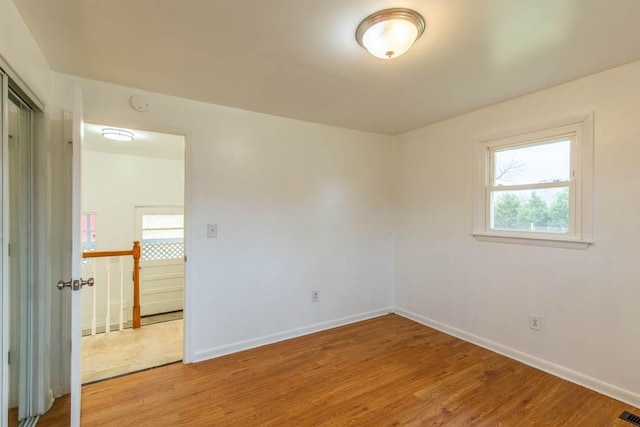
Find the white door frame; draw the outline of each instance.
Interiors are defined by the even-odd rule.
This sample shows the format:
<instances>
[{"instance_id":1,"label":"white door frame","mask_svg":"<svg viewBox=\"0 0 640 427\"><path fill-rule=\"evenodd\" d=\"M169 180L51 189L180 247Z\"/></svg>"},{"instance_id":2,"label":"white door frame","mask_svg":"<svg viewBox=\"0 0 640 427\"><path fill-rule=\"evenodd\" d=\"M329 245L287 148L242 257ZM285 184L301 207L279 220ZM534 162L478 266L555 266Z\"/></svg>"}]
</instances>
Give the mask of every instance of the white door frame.
<instances>
[{"instance_id":1,"label":"white door frame","mask_svg":"<svg viewBox=\"0 0 640 427\"><path fill-rule=\"evenodd\" d=\"M1 373L2 381L2 385L0 395L2 402L2 413L0 414L1 426L8 426L9 374L8 354L9 350L9 286L8 263L8 239L6 238L9 229L8 216L8 125L8 80L7 75L0 70L0 109L1 115L0 119L1 141L0 158L2 166L2 173L0 176L1 202L1 232L2 242L0 266L2 281L1 299L2 305L2 327L0 332L2 341L2 348L0 356L2 363Z\"/></svg>"},{"instance_id":2,"label":"white door frame","mask_svg":"<svg viewBox=\"0 0 640 427\"><path fill-rule=\"evenodd\" d=\"M72 158L72 208L71 231L72 249L71 276L73 282L81 279L82 255L81 233L82 193L82 154L83 122L82 91L79 86L75 86L73 94L73 151ZM81 411L81 391L82 387L81 374L82 300L82 289L69 289L72 293L71 312L71 374L70 378L71 392L71 410L70 423L71 427L80 427Z\"/></svg>"}]
</instances>

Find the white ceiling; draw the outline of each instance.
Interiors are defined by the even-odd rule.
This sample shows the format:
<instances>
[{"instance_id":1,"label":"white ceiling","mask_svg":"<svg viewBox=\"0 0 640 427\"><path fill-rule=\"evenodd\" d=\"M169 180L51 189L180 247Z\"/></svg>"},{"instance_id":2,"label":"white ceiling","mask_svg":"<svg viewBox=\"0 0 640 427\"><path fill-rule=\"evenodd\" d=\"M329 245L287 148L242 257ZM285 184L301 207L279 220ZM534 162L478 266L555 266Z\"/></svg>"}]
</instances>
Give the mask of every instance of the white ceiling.
<instances>
[{"instance_id":1,"label":"white ceiling","mask_svg":"<svg viewBox=\"0 0 640 427\"><path fill-rule=\"evenodd\" d=\"M394 135L494 103L640 59L640 0L168 0L13 0L55 71L187 98L313 122ZM358 45L353 34L359 22L371 12L390 7L409 7L421 13L427 21L427 31L406 55L390 61L374 58Z\"/></svg>"},{"instance_id":2,"label":"white ceiling","mask_svg":"<svg viewBox=\"0 0 640 427\"><path fill-rule=\"evenodd\" d=\"M184 159L184 137L179 135L168 134L149 131L117 127L123 129L133 132L134 136L134 141L118 141L106 138L102 136L102 128L113 128L113 126L93 123L85 123L84 128L84 132L83 149L89 151L95 151L115 154L151 157L180 160Z\"/></svg>"}]
</instances>

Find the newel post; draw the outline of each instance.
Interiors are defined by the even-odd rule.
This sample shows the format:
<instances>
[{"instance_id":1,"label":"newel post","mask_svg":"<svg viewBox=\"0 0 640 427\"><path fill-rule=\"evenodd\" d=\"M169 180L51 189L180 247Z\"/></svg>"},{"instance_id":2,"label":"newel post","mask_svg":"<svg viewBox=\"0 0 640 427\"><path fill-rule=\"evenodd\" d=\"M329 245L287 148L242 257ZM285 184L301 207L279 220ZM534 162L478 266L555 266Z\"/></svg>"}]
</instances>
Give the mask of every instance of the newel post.
<instances>
[{"instance_id":1,"label":"newel post","mask_svg":"<svg viewBox=\"0 0 640 427\"><path fill-rule=\"evenodd\" d=\"M140 264L141 250L139 241L135 241L133 247L134 270L133 273L134 297L133 306L133 318L132 320L134 329L140 328L140 317L141 312L140 305Z\"/></svg>"}]
</instances>

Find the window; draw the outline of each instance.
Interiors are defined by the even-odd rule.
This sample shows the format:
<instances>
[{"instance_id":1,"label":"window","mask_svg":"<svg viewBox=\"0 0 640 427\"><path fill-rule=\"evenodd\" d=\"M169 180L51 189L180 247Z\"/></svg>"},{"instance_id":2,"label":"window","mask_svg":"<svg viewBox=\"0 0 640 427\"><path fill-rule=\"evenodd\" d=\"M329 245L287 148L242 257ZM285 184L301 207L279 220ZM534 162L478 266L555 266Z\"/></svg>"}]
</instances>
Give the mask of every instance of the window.
<instances>
[{"instance_id":1,"label":"window","mask_svg":"<svg viewBox=\"0 0 640 427\"><path fill-rule=\"evenodd\" d=\"M142 214L142 229L141 256L142 260L162 260L184 258L184 214Z\"/></svg>"},{"instance_id":2,"label":"window","mask_svg":"<svg viewBox=\"0 0 640 427\"><path fill-rule=\"evenodd\" d=\"M92 213L83 213L81 219L81 239L82 247L84 252L91 251L95 251L96 233L96 214Z\"/></svg>"},{"instance_id":3,"label":"window","mask_svg":"<svg viewBox=\"0 0 640 427\"><path fill-rule=\"evenodd\" d=\"M585 249L591 243L592 235L591 231L592 213L593 115L589 114L560 121L549 125L513 132L479 141L475 148L475 174L474 235L478 240L482 240Z\"/></svg>"},{"instance_id":4,"label":"window","mask_svg":"<svg viewBox=\"0 0 640 427\"><path fill-rule=\"evenodd\" d=\"M81 217L81 240L82 248L83 252L92 252L96 250L96 213L83 213ZM83 264L92 264L93 260L92 258L83 258L82 261Z\"/></svg>"}]
</instances>

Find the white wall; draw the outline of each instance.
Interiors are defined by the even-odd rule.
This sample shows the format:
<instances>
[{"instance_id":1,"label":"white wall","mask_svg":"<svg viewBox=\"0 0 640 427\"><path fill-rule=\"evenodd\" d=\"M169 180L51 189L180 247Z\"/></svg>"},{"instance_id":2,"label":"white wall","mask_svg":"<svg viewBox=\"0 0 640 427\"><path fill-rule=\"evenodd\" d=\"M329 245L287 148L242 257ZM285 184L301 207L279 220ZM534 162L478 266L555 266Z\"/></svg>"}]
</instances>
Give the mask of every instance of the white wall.
<instances>
[{"instance_id":1,"label":"white wall","mask_svg":"<svg viewBox=\"0 0 640 427\"><path fill-rule=\"evenodd\" d=\"M130 248L135 237L134 220L135 205L145 205L156 206L163 205L182 206L184 198L184 161L180 160L117 154L94 151L83 151L83 212L97 213L97 231L96 250L122 250Z\"/></svg>"},{"instance_id":2,"label":"white wall","mask_svg":"<svg viewBox=\"0 0 640 427\"><path fill-rule=\"evenodd\" d=\"M143 205L154 206L182 206L184 199L184 160L128 155L84 150L83 155L83 212L95 213L97 218L96 231L96 251L131 249L134 240L138 238L135 234L135 207ZM126 320L131 320L133 292L129 273L133 268L130 256L124 263L125 278L124 301ZM83 328L90 328L92 311L92 291L88 289L83 294ZM117 294L112 297L111 319L113 323L118 323L119 297L119 276L115 276L112 288ZM106 308L102 303L97 310L97 325L104 325ZM91 265L83 265L83 277L92 274ZM106 301L106 289L101 287L105 291L97 295L97 301ZM99 275L103 276L103 261L98 261Z\"/></svg>"},{"instance_id":3,"label":"white wall","mask_svg":"<svg viewBox=\"0 0 640 427\"><path fill-rule=\"evenodd\" d=\"M392 232L390 211L391 145L389 137L313 124L149 93L152 108L148 113L135 112L128 104L128 98L139 90L55 74L55 98L64 107L70 107L72 84L79 83L83 88L87 120L128 127L187 133L185 213L187 222L186 241L186 360L193 361L381 313L391 307L392 255ZM217 239L206 239L207 223L219 224ZM319 290L321 302L311 304L311 290Z\"/></svg>"},{"instance_id":4,"label":"white wall","mask_svg":"<svg viewBox=\"0 0 640 427\"><path fill-rule=\"evenodd\" d=\"M52 76L50 68L45 58L21 17L14 4L11 0L0 0L0 54L4 59L41 101L46 104L51 101L52 85Z\"/></svg>"},{"instance_id":5,"label":"white wall","mask_svg":"<svg viewBox=\"0 0 640 427\"><path fill-rule=\"evenodd\" d=\"M637 245L640 238L640 194L636 187L640 179L640 62L631 64L471 113L399 136L395 142L395 299L401 313L487 346L630 402L640 406L640 342L638 338L640 292ZM588 111L595 111L595 245L586 251L482 242L476 241L470 234L472 230L472 148L474 139L501 131L528 126ZM529 313L542 316L543 332L529 330Z\"/></svg>"}]
</instances>

